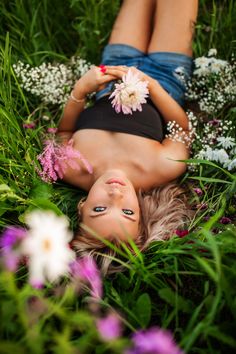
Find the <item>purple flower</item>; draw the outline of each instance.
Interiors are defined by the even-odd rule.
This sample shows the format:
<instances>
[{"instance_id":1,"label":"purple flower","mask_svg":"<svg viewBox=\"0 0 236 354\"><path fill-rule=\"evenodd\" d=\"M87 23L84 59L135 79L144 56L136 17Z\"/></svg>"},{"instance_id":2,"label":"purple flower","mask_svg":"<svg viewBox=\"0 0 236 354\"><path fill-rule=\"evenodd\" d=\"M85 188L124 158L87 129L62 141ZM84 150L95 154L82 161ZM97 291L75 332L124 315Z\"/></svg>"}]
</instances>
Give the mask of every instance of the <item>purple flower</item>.
<instances>
[{"instance_id":1,"label":"purple flower","mask_svg":"<svg viewBox=\"0 0 236 354\"><path fill-rule=\"evenodd\" d=\"M232 220L228 217L223 216L220 220L219 222L222 224L227 224L232 223Z\"/></svg>"},{"instance_id":2,"label":"purple flower","mask_svg":"<svg viewBox=\"0 0 236 354\"><path fill-rule=\"evenodd\" d=\"M30 122L28 123L23 123L23 128L26 129L34 129L36 125L34 122Z\"/></svg>"},{"instance_id":3,"label":"purple flower","mask_svg":"<svg viewBox=\"0 0 236 354\"><path fill-rule=\"evenodd\" d=\"M74 262L71 265L71 271L73 276L76 277L80 278L81 280L86 282L90 284L91 290L91 296L92 296L96 298L101 298L103 293L102 286L102 282L101 278L100 273L95 262L92 257L88 256L85 256L84 258L78 259Z\"/></svg>"},{"instance_id":4,"label":"purple flower","mask_svg":"<svg viewBox=\"0 0 236 354\"><path fill-rule=\"evenodd\" d=\"M16 271L17 267L22 255L20 249L20 245L22 240L25 238L26 234L26 230L20 227L16 227L12 226L13 227L9 227L4 231L0 240L1 254L3 258L3 261L7 269L11 271Z\"/></svg>"},{"instance_id":5,"label":"purple flower","mask_svg":"<svg viewBox=\"0 0 236 354\"><path fill-rule=\"evenodd\" d=\"M182 230L176 229L178 230L175 230L176 235L180 237L183 237L189 234L189 231L187 230Z\"/></svg>"},{"instance_id":6,"label":"purple flower","mask_svg":"<svg viewBox=\"0 0 236 354\"><path fill-rule=\"evenodd\" d=\"M203 192L201 188L193 188L194 192L199 196L202 196L203 194Z\"/></svg>"},{"instance_id":7,"label":"purple flower","mask_svg":"<svg viewBox=\"0 0 236 354\"><path fill-rule=\"evenodd\" d=\"M118 316L114 313L110 313L109 315L104 318L96 320L96 325L99 333L101 337L104 341L109 341L120 337L122 332L122 328L120 320Z\"/></svg>"},{"instance_id":8,"label":"purple flower","mask_svg":"<svg viewBox=\"0 0 236 354\"><path fill-rule=\"evenodd\" d=\"M126 352L126 354L183 354L182 350L175 343L172 335L169 331L161 329L158 327L153 327L147 330L141 330L137 332L133 335L132 339L134 346L134 348Z\"/></svg>"},{"instance_id":9,"label":"purple flower","mask_svg":"<svg viewBox=\"0 0 236 354\"><path fill-rule=\"evenodd\" d=\"M220 120L214 118L214 119L209 121L208 124L212 125L213 126L217 126L218 127L220 123Z\"/></svg>"}]
</instances>

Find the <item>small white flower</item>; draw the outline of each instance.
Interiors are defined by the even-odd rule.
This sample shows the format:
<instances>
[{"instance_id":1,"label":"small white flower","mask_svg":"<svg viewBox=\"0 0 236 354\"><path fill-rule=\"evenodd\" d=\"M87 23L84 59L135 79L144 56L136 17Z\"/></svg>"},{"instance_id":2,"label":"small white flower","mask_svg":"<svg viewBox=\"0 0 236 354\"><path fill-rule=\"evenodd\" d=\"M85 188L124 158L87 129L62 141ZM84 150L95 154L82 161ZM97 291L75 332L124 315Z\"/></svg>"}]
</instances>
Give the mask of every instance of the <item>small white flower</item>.
<instances>
[{"instance_id":1,"label":"small white flower","mask_svg":"<svg viewBox=\"0 0 236 354\"><path fill-rule=\"evenodd\" d=\"M222 69L223 68L227 65L228 65L227 61L213 58L212 59L210 63L210 71L213 73L219 73Z\"/></svg>"},{"instance_id":2,"label":"small white flower","mask_svg":"<svg viewBox=\"0 0 236 354\"><path fill-rule=\"evenodd\" d=\"M69 224L67 218L64 216L58 216L50 211L34 211L26 216L26 222L29 226L29 230L26 237L23 241L22 246L23 253L29 257L29 280L32 285L40 285L44 284L45 280L54 281L58 280L60 276L66 275L69 270L69 265L75 258L74 252L70 249L68 243L72 238L72 233L68 228Z\"/></svg>"},{"instance_id":3,"label":"small white flower","mask_svg":"<svg viewBox=\"0 0 236 354\"><path fill-rule=\"evenodd\" d=\"M217 55L217 49L213 48L212 48L208 51L208 56L211 57L213 57Z\"/></svg>"},{"instance_id":4,"label":"small white flower","mask_svg":"<svg viewBox=\"0 0 236 354\"><path fill-rule=\"evenodd\" d=\"M132 112L137 110L141 111L142 109L141 104L146 103L146 98L149 93L148 87L148 82L140 80L139 74L132 71L130 68L127 73L122 77L122 83L118 84L115 84L115 89L109 97L109 98L113 98L112 102L111 102L117 113L121 112L121 109L124 114L132 114Z\"/></svg>"},{"instance_id":5,"label":"small white flower","mask_svg":"<svg viewBox=\"0 0 236 354\"><path fill-rule=\"evenodd\" d=\"M227 167L229 171L230 171L236 168L236 158L233 159L233 160L228 163Z\"/></svg>"},{"instance_id":6,"label":"small white flower","mask_svg":"<svg viewBox=\"0 0 236 354\"><path fill-rule=\"evenodd\" d=\"M218 136L217 141L221 147L222 146L225 150L226 149L236 146L236 144L233 138L231 137L227 137L221 136L223 137L219 137Z\"/></svg>"}]
</instances>

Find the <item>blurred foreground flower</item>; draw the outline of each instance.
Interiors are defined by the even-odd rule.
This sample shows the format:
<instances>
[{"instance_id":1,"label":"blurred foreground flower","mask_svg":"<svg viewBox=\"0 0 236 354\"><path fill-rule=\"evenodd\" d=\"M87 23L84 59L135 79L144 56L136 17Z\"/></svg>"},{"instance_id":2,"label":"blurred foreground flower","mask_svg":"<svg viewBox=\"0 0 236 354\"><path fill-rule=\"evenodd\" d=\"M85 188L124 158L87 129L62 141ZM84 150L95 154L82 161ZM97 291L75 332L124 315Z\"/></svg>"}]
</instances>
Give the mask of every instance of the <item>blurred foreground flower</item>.
<instances>
[{"instance_id":1,"label":"blurred foreground flower","mask_svg":"<svg viewBox=\"0 0 236 354\"><path fill-rule=\"evenodd\" d=\"M172 334L169 331L156 327L149 328L151 329L138 331L133 335L132 340L135 347L126 351L125 354L183 354L183 351L178 347L174 341Z\"/></svg>"},{"instance_id":2,"label":"blurred foreground flower","mask_svg":"<svg viewBox=\"0 0 236 354\"><path fill-rule=\"evenodd\" d=\"M149 93L148 87L148 82L140 80L139 75L140 74L134 73L130 68L127 73L122 78L122 82L118 84L115 84L115 89L109 97L110 99L113 98L112 105L117 113L123 112L125 114L132 114L132 112L137 110L142 111L141 104L146 103L146 98Z\"/></svg>"},{"instance_id":3,"label":"blurred foreground flower","mask_svg":"<svg viewBox=\"0 0 236 354\"><path fill-rule=\"evenodd\" d=\"M22 240L26 237L26 230L20 227L15 227L11 226L13 227L8 227L3 233L0 240L1 254L3 258L3 262L6 268L11 271L16 271L21 258L21 244Z\"/></svg>"},{"instance_id":4,"label":"blurred foreground flower","mask_svg":"<svg viewBox=\"0 0 236 354\"><path fill-rule=\"evenodd\" d=\"M96 323L98 331L101 337L104 341L108 341L116 339L120 337L122 333L122 327L121 322L117 314L113 313L110 313L109 315L103 318L97 320Z\"/></svg>"},{"instance_id":5,"label":"blurred foreground flower","mask_svg":"<svg viewBox=\"0 0 236 354\"><path fill-rule=\"evenodd\" d=\"M88 256L85 256L84 258L78 259L71 264L71 271L73 276L87 283L89 283L89 285L91 289L91 296L97 298L101 298L103 293L102 286L102 282L101 278L100 273L95 262L92 257Z\"/></svg>"},{"instance_id":6,"label":"blurred foreground flower","mask_svg":"<svg viewBox=\"0 0 236 354\"><path fill-rule=\"evenodd\" d=\"M50 211L34 211L26 216L26 223L30 226L26 236L22 242L22 252L29 257L29 280L32 286L36 287L40 287L44 284L45 280L54 281L58 280L60 276L66 275L69 270L69 264L74 260L74 252L70 249L68 244L72 237L72 232L68 230L69 224L67 218L63 216L58 216Z\"/></svg>"}]
</instances>

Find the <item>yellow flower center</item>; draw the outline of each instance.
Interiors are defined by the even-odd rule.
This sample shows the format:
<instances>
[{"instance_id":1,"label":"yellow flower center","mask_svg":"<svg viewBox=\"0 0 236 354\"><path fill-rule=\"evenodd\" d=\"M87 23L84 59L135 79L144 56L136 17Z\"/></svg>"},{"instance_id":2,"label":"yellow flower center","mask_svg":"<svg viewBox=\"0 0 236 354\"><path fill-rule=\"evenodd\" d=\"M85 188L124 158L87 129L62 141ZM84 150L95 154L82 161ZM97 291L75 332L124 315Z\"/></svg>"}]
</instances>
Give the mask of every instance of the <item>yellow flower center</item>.
<instances>
[{"instance_id":1,"label":"yellow flower center","mask_svg":"<svg viewBox=\"0 0 236 354\"><path fill-rule=\"evenodd\" d=\"M43 247L44 251L48 252L49 251L50 251L52 246L50 240L48 239L44 239L43 242Z\"/></svg>"}]
</instances>

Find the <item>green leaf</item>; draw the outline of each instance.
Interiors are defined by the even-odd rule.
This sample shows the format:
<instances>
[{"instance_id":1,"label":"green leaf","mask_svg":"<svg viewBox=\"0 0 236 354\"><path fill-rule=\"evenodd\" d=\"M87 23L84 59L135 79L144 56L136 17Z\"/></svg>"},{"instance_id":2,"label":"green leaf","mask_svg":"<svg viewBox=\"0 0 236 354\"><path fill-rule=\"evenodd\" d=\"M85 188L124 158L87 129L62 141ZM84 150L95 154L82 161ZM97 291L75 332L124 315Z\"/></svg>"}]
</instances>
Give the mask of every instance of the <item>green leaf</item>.
<instances>
[{"instance_id":1,"label":"green leaf","mask_svg":"<svg viewBox=\"0 0 236 354\"><path fill-rule=\"evenodd\" d=\"M30 194L30 198L33 199L43 198L46 199L50 199L50 198L52 194L52 185L46 183L40 182L42 181L37 181L33 187Z\"/></svg>"},{"instance_id":2,"label":"green leaf","mask_svg":"<svg viewBox=\"0 0 236 354\"><path fill-rule=\"evenodd\" d=\"M50 210L54 212L59 216L64 214L62 212L57 206L57 205L50 201L50 200L42 198L38 198L31 201L31 204L22 215L19 216L19 221L24 223L25 221L25 215L36 209L46 210Z\"/></svg>"},{"instance_id":3,"label":"green leaf","mask_svg":"<svg viewBox=\"0 0 236 354\"><path fill-rule=\"evenodd\" d=\"M162 299L172 306L176 308L177 312L178 310L186 313L190 313L192 310L192 304L190 300L187 300L183 297L169 288L163 288L158 291L158 293L161 299Z\"/></svg>"},{"instance_id":4,"label":"green leaf","mask_svg":"<svg viewBox=\"0 0 236 354\"><path fill-rule=\"evenodd\" d=\"M145 294L140 295L137 301L135 309L136 310L137 318L139 319L140 323L144 328L147 327L150 321L151 315L151 301L149 296L147 293L143 293Z\"/></svg>"}]
</instances>

